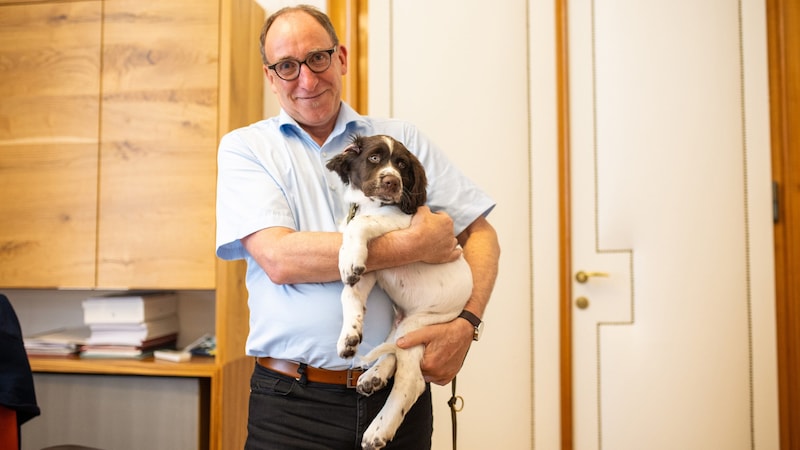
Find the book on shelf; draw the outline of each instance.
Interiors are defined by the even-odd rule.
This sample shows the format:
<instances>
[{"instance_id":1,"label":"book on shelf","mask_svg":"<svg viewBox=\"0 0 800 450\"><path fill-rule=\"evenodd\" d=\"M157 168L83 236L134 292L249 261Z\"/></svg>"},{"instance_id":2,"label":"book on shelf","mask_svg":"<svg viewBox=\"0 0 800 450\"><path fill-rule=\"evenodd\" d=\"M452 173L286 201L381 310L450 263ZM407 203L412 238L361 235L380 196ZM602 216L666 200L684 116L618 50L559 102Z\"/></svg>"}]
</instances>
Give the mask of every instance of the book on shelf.
<instances>
[{"instance_id":1,"label":"book on shelf","mask_svg":"<svg viewBox=\"0 0 800 450\"><path fill-rule=\"evenodd\" d=\"M171 334L141 342L139 345L97 344L86 344L81 346L80 351L81 358L110 358L133 359L142 359L153 355L153 351L164 349L174 349L177 341L177 333Z\"/></svg>"},{"instance_id":2,"label":"book on shelf","mask_svg":"<svg viewBox=\"0 0 800 450\"><path fill-rule=\"evenodd\" d=\"M177 334L179 330L179 324L177 314L153 320L136 323L103 323L89 324L90 334L86 341L86 345L117 345L140 346L145 342L168 335Z\"/></svg>"},{"instance_id":3,"label":"book on shelf","mask_svg":"<svg viewBox=\"0 0 800 450\"><path fill-rule=\"evenodd\" d=\"M73 355L79 352L82 345L85 344L90 334L90 329L86 326L62 328L39 333L23 338L24 345L26 352L29 356L66 356Z\"/></svg>"},{"instance_id":4,"label":"book on shelf","mask_svg":"<svg viewBox=\"0 0 800 450\"><path fill-rule=\"evenodd\" d=\"M177 314L178 308L177 295L172 292L128 292L123 294L118 294L88 298L82 302L85 324L107 323L139 323Z\"/></svg>"}]
</instances>

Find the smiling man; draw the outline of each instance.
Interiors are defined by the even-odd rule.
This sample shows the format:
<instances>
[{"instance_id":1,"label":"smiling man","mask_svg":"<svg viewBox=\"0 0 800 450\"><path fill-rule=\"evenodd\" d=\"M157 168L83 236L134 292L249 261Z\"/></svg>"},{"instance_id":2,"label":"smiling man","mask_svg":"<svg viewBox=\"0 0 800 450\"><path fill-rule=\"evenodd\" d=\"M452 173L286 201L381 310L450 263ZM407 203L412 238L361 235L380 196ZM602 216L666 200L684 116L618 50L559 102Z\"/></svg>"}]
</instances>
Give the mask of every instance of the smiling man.
<instances>
[{"instance_id":1,"label":"smiling man","mask_svg":"<svg viewBox=\"0 0 800 450\"><path fill-rule=\"evenodd\" d=\"M353 135L387 134L401 142L420 159L429 176L428 205L418 209L409 228L390 233L371 242L367 270L376 270L420 261L432 264L454 261L462 252L473 273L474 287L464 315L448 323L423 328L398 339L400 347L426 346L422 369L427 382L448 384L460 370L487 304L496 279L499 250L496 233L486 218L496 203L448 161L445 155L414 126L404 121L361 116L341 100L342 77L347 71L347 49L340 44L328 17L315 8L300 5L279 10L266 20L261 35L264 73L282 108L279 115L229 133L221 140L218 159L217 213L217 255L224 259L246 259L250 329L245 351L256 359L251 385L247 449L360 449L361 435L384 403L391 387L365 398L351 388L366 364L360 359L387 337L395 317L391 299L377 286L369 295L360 352L350 359L339 358L336 345L342 323L340 296L343 288L338 268L338 253L342 240L338 229L348 210L342 199L344 187L338 175L327 170L325 164L348 145ZM432 429L432 410L429 385L387 448L430 449Z\"/></svg>"}]
</instances>

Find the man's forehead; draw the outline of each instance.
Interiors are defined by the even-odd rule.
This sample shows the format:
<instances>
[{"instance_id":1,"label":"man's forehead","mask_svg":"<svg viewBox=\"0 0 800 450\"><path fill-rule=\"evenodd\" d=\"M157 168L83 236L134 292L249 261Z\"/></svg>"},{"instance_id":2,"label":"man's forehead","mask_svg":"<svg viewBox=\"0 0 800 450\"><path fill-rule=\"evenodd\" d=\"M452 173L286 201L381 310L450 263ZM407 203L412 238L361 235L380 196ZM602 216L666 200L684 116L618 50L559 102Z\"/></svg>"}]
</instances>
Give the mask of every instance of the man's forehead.
<instances>
[{"instance_id":1,"label":"man's forehead","mask_svg":"<svg viewBox=\"0 0 800 450\"><path fill-rule=\"evenodd\" d=\"M265 36L265 49L267 53L276 53L275 57L281 58L289 56L304 56L306 52L331 48L333 43L322 25L309 15L303 12L291 12L276 18Z\"/></svg>"}]
</instances>

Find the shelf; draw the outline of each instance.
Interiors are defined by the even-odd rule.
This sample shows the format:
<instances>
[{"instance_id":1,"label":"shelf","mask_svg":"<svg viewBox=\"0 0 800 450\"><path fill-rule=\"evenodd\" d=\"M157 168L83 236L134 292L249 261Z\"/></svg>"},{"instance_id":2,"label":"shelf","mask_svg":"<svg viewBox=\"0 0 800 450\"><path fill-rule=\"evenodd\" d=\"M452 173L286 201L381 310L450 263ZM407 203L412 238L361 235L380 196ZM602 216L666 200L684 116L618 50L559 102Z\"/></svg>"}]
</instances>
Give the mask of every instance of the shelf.
<instances>
[{"instance_id":1,"label":"shelf","mask_svg":"<svg viewBox=\"0 0 800 450\"><path fill-rule=\"evenodd\" d=\"M155 360L151 357L143 360L109 359L83 359L72 357L67 358L51 357L29 357L33 373L70 373L128 375L139 375L177 377L212 377L218 372L219 368L213 357L193 357L191 361L183 363Z\"/></svg>"}]
</instances>

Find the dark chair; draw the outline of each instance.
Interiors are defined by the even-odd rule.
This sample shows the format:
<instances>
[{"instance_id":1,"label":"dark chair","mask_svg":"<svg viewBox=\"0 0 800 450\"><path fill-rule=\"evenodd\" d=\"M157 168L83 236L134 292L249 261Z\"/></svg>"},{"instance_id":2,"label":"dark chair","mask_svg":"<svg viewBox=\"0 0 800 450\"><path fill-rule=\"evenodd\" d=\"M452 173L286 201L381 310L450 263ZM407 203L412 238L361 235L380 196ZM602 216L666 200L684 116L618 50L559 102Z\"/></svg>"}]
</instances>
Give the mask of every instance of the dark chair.
<instances>
[{"instance_id":1,"label":"dark chair","mask_svg":"<svg viewBox=\"0 0 800 450\"><path fill-rule=\"evenodd\" d=\"M101 450L92 447L88 447L79 445L56 445L58 446L53 446L47 447L41 450Z\"/></svg>"}]
</instances>

